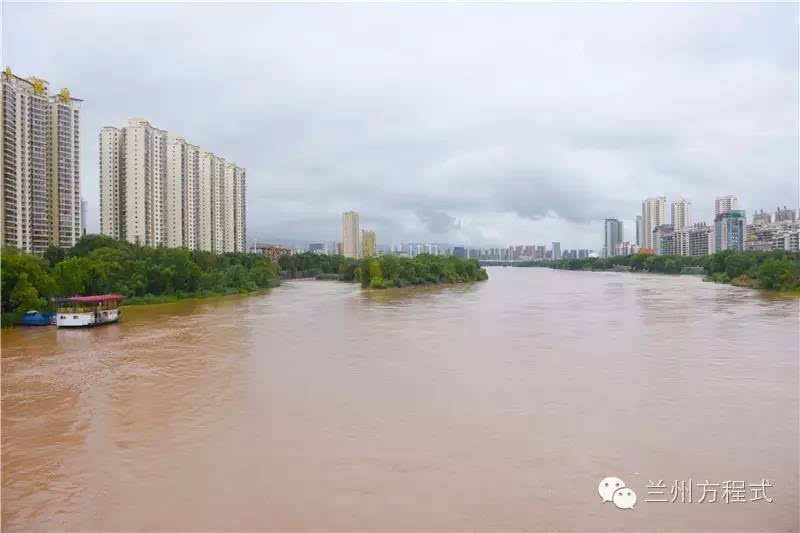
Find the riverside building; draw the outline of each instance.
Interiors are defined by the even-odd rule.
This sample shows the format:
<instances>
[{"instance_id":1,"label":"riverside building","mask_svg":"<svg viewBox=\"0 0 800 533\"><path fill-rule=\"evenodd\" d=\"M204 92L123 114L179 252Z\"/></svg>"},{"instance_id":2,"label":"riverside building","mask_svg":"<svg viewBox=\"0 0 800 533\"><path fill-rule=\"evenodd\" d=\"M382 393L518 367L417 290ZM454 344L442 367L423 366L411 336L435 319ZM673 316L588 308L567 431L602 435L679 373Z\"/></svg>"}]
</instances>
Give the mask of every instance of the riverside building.
<instances>
[{"instance_id":1,"label":"riverside building","mask_svg":"<svg viewBox=\"0 0 800 533\"><path fill-rule=\"evenodd\" d=\"M361 248L361 243L359 225L359 216L357 212L353 211L349 211L342 214L342 252L345 257L354 258L358 259L362 257Z\"/></svg>"},{"instance_id":2,"label":"riverside building","mask_svg":"<svg viewBox=\"0 0 800 533\"><path fill-rule=\"evenodd\" d=\"M50 246L65 248L72 247L80 237L82 227L80 185L80 105L82 100L72 97L68 89L62 89L58 94L50 95L48 81L34 77L22 78L13 74L9 67L2 73L2 97L0 103L0 120L3 130L3 148L0 152L0 166L3 170L2 190L0 196L0 218L2 243L30 253L42 253Z\"/></svg>"},{"instance_id":3,"label":"riverside building","mask_svg":"<svg viewBox=\"0 0 800 533\"><path fill-rule=\"evenodd\" d=\"M662 196L657 197L651 197L644 200L642 204L642 242L641 246L644 248L656 248L657 246L654 240L654 231L657 227L665 224L666 197Z\"/></svg>"},{"instance_id":4,"label":"riverside building","mask_svg":"<svg viewBox=\"0 0 800 533\"><path fill-rule=\"evenodd\" d=\"M246 248L246 171L234 163L189 143L182 137L154 127L144 119L132 118L124 128L103 127L100 134L100 233L141 245L178 247L215 252L244 252Z\"/></svg>"}]
</instances>

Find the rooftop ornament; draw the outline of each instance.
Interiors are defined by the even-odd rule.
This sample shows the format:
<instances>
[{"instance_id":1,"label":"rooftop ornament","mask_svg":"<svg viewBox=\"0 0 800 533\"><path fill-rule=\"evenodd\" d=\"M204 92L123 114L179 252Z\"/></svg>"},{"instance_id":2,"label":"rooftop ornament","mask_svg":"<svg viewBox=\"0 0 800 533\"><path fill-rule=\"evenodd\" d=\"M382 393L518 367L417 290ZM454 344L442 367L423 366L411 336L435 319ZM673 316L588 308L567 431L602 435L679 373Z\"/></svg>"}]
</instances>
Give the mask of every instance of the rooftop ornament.
<instances>
[{"instance_id":1,"label":"rooftop ornament","mask_svg":"<svg viewBox=\"0 0 800 533\"><path fill-rule=\"evenodd\" d=\"M33 83L34 90L35 94L39 95L43 94L45 87L44 81L38 78L34 78Z\"/></svg>"}]
</instances>

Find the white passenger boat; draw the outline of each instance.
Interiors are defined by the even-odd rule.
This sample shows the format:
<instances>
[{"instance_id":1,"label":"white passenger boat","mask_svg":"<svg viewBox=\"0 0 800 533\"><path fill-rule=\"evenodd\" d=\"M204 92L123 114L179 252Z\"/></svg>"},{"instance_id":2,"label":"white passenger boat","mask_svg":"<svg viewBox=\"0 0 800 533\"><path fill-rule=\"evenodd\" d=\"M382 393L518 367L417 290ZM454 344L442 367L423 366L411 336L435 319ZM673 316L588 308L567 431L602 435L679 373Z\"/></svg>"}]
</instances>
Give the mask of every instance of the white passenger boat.
<instances>
[{"instance_id":1,"label":"white passenger boat","mask_svg":"<svg viewBox=\"0 0 800 533\"><path fill-rule=\"evenodd\" d=\"M106 295L75 296L58 300L57 305L56 323L58 327L74 327L91 326L115 322L119 320L121 316L120 303L125 297L117 294L104 294Z\"/></svg>"}]
</instances>

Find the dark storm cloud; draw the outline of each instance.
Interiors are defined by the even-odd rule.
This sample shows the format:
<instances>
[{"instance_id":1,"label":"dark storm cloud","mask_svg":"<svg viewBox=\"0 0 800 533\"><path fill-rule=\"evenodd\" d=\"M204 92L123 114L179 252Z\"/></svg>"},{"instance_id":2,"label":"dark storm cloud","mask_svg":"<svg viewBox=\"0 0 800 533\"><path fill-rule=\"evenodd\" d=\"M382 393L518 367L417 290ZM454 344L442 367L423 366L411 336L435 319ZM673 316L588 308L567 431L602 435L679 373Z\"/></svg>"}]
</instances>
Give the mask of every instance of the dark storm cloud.
<instances>
[{"instance_id":1,"label":"dark storm cloud","mask_svg":"<svg viewBox=\"0 0 800 533\"><path fill-rule=\"evenodd\" d=\"M558 239L567 247L600 247L603 217L615 216L631 223L646 195L690 196L697 220L710 220L714 195L734 193L748 210L796 201L798 194L798 34L796 5L672 4L345 5L60 4L2 4L4 61L20 75L39 75L83 99L83 189L90 206L90 230L97 227L97 133L102 125L122 125L136 115L248 168L250 236L338 240L342 210L359 210L363 226L377 230L381 243L430 240L472 243L543 243Z\"/></svg>"}]
</instances>

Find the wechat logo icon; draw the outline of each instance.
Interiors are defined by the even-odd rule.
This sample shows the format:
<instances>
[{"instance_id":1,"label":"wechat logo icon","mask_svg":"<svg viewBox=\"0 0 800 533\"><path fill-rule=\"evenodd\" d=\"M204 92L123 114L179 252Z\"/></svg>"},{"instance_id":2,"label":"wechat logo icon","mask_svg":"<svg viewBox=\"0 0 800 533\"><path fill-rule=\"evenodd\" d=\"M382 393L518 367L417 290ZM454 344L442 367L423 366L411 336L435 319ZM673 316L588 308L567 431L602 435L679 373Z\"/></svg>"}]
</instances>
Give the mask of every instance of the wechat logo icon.
<instances>
[{"instance_id":1,"label":"wechat logo icon","mask_svg":"<svg viewBox=\"0 0 800 533\"><path fill-rule=\"evenodd\" d=\"M598 485L598 491L603 503L610 501L614 503L619 509L633 509L637 499L636 493L623 482L619 477L605 477Z\"/></svg>"}]
</instances>

